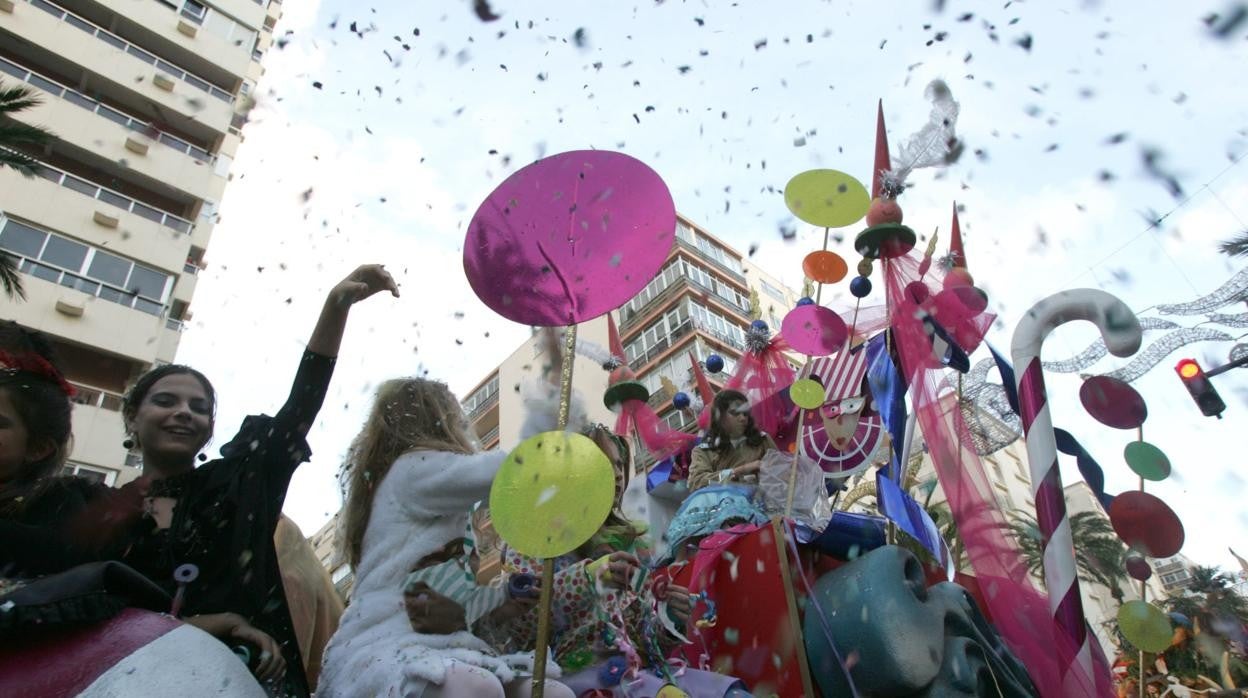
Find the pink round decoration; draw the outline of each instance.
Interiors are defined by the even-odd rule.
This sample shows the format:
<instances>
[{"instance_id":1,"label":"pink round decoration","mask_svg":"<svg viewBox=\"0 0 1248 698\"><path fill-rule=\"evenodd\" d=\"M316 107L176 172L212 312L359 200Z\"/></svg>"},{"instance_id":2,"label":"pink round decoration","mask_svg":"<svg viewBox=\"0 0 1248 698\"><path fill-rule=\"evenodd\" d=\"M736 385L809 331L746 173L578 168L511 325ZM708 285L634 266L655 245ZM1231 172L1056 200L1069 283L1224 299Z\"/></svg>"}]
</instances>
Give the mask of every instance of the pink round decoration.
<instances>
[{"instance_id":1,"label":"pink round decoration","mask_svg":"<svg viewBox=\"0 0 1248 698\"><path fill-rule=\"evenodd\" d=\"M1138 555L1128 555L1125 560L1125 568L1129 576L1139 581L1146 581L1151 577L1153 572L1151 566L1146 559Z\"/></svg>"},{"instance_id":2,"label":"pink round decoration","mask_svg":"<svg viewBox=\"0 0 1248 698\"><path fill-rule=\"evenodd\" d=\"M1080 399L1085 409L1098 421L1113 428L1122 429L1134 429L1142 425L1147 417L1147 408L1143 399L1135 389L1123 381L1105 376L1095 376L1085 381L1079 391Z\"/></svg>"},{"instance_id":3,"label":"pink round decoration","mask_svg":"<svg viewBox=\"0 0 1248 698\"><path fill-rule=\"evenodd\" d=\"M464 246L464 269L470 284L482 302L507 319L535 326L563 326L590 320L617 308L639 293L660 269L674 242L676 219L674 203L666 185L656 172L636 158L611 151L570 151L539 160L512 174L481 204L470 223Z\"/></svg>"},{"instance_id":4,"label":"pink round decoration","mask_svg":"<svg viewBox=\"0 0 1248 698\"><path fill-rule=\"evenodd\" d=\"M1114 497L1108 512L1112 526L1119 537L1129 548L1149 557L1162 558L1176 555L1181 549L1185 540L1184 527L1175 512L1158 497L1141 491L1128 491Z\"/></svg>"},{"instance_id":5,"label":"pink round decoration","mask_svg":"<svg viewBox=\"0 0 1248 698\"><path fill-rule=\"evenodd\" d=\"M803 305L794 309L787 314L782 323L781 334L790 347L799 352L811 356L828 356L844 348L848 335L848 329L843 319L831 309L817 305Z\"/></svg>"}]
</instances>

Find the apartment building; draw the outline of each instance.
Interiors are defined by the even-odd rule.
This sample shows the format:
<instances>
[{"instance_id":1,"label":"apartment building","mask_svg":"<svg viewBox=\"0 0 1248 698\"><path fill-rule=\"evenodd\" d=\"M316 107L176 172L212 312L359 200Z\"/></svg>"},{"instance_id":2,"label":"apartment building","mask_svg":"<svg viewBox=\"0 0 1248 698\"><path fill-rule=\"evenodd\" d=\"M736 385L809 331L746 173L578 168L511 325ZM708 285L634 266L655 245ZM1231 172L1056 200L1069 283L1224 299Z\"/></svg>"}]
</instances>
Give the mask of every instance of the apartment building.
<instances>
[{"instance_id":1,"label":"apartment building","mask_svg":"<svg viewBox=\"0 0 1248 698\"><path fill-rule=\"evenodd\" d=\"M118 486L138 475L137 463L122 447L121 395L133 379L152 366L173 361L185 323L190 320L198 270L202 270L233 159L243 139L241 130L282 5L275 0L0 0L0 85L31 87L41 103L16 118L52 131L57 138L42 151L28 153L39 160L37 176L29 179L12 170L0 171L0 249L17 260L27 299L0 299L0 316L49 334L57 346L67 375L78 391L74 420L75 443L67 470Z\"/></svg>"}]
</instances>

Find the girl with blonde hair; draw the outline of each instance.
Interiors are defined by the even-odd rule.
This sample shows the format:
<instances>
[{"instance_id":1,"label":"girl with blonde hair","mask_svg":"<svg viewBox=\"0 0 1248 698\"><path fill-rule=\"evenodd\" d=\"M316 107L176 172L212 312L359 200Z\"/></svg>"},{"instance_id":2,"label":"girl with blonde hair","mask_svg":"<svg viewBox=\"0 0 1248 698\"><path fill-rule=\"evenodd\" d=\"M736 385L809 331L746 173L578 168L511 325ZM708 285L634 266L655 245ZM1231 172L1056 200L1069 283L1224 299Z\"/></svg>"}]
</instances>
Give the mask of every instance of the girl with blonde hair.
<instances>
[{"instance_id":1,"label":"girl with blonde hair","mask_svg":"<svg viewBox=\"0 0 1248 698\"><path fill-rule=\"evenodd\" d=\"M421 378L389 380L380 387L370 416L349 450L340 476L346 500L342 525L345 553L356 574L351 603L327 649L318 693L327 696L526 696L531 682L516 675L515 666L525 663L517 657L500 657L489 645L469 632L462 611L445 613L449 601L437 607L439 619L408 616L414 604L402 591L408 573L453 558L462 544L472 505L487 497L493 478L507 455L500 450L479 452L461 406L445 384ZM522 430L521 438L556 428L557 390L550 387L526 402L530 410ZM500 619L520 611L527 602L512 600L491 611ZM568 698L573 694L555 681L546 681L545 695ZM437 597L435 589L420 592Z\"/></svg>"}]
</instances>

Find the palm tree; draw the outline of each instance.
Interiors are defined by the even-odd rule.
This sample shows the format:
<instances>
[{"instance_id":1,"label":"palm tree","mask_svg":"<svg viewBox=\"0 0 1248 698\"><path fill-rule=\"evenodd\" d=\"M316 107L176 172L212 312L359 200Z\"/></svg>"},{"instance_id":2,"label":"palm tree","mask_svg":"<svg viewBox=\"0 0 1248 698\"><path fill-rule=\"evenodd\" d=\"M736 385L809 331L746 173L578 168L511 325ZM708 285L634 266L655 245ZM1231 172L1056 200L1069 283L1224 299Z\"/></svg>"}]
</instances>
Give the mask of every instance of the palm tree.
<instances>
[{"instance_id":1,"label":"palm tree","mask_svg":"<svg viewBox=\"0 0 1248 698\"><path fill-rule=\"evenodd\" d=\"M54 134L42 128L22 123L13 119L13 115L36 106L39 101L34 91L25 86L7 87L0 83L0 169L11 168L28 177L34 177L37 173L38 161L26 153L30 150L43 148L55 138ZM25 299L25 293L14 257L0 251L0 287L9 298Z\"/></svg>"},{"instance_id":2,"label":"palm tree","mask_svg":"<svg viewBox=\"0 0 1248 698\"><path fill-rule=\"evenodd\" d=\"M1107 518L1097 512L1079 512L1069 517L1080 579L1089 583L1102 585L1109 589L1112 597L1121 604L1124 595L1119 582L1126 581L1125 568L1126 548L1114 532L1112 526ZM1032 574L1042 579L1043 558L1042 539L1036 519L1027 513L1014 513L1008 527L1009 531L1017 540L1025 563Z\"/></svg>"}]
</instances>

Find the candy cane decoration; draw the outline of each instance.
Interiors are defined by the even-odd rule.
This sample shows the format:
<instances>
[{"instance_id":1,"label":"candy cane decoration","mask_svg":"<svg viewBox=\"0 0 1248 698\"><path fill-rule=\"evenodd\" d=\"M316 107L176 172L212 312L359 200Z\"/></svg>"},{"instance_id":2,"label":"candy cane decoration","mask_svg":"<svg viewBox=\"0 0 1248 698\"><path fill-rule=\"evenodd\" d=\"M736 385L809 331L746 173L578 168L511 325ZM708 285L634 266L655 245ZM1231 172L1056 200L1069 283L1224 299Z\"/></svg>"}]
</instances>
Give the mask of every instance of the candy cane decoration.
<instances>
[{"instance_id":1,"label":"candy cane decoration","mask_svg":"<svg viewBox=\"0 0 1248 698\"><path fill-rule=\"evenodd\" d=\"M1012 356L1016 369L1020 408L1030 466L1034 500L1043 549L1043 570L1054 622L1070 643L1058 643L1064 684L1068 695L1079 695L1088 689L1077 687L1095 684L1091 651L1078 583L1072 536L1057 458L1056 441L1041 367L1041 351L1044 340L1059 325L1076 320L1087 320L1098 326L1108 351L1119 358L1129 356L1140 350L1142 331L1134 312L1113 295L1094 289L1075 289L1054 294L1032 307L1017 326L1012 343ZM1075 668L1081 669L1084 676L1081 681Z\"/></svg>"}]
</instances>

